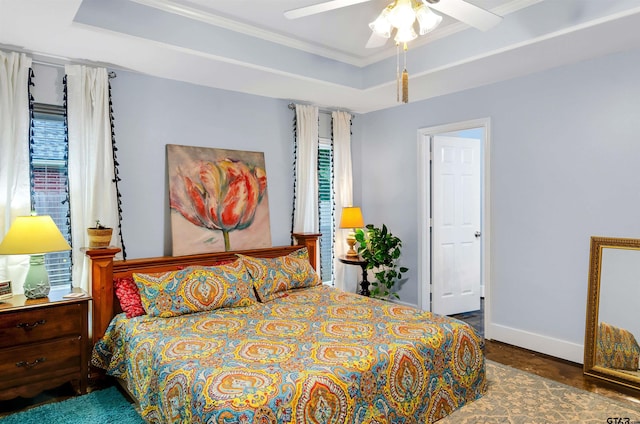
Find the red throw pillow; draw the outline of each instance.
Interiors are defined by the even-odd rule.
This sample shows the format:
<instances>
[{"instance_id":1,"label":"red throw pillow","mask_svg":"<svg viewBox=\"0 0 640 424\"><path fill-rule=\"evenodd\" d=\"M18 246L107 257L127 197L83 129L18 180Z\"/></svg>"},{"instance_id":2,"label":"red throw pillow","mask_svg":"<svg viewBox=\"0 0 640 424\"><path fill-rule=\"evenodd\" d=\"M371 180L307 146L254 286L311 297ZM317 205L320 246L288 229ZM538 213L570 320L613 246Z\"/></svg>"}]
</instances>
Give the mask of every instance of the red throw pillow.
<instances>
[{"instance_id":1,"label":"red throw pillow","mask_svg":"<svg viewBox=\"0 0 640 424\"><path fill-rule=\"evenodd\" d=\"M145 315L146 313L142 305L142 304L138 289L132 277L124 277L115 279L114 280L115 292L122 309L128 318L132 318L138 316Z\"/></svg>"}]
</instances>

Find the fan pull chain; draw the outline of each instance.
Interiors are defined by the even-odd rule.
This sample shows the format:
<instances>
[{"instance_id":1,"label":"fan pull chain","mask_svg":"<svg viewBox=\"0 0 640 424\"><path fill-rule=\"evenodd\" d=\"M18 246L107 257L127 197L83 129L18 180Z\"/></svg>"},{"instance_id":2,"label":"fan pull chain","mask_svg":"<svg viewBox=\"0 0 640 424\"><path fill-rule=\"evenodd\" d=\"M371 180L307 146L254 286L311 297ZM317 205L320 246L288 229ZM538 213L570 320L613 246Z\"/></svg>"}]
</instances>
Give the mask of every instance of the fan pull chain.
<instances>
[{"instance_id":1,"label":"fan pull chain","mask_svg":"<svg viewBox=\"0 0 640 424\"><path fill-rule=\"evenodd\" d=\"M402 102L404 103L408 103L408 73L406 67L406 61L407 43L404 43L404 69L402 73Z\"/></svg>"},{"instance_id":2,"label":"fan pull chain","mask_svg":"<svg viewBox=\"0 0 640 424\"><path fill-rule=\"evenodd\" d=\"M400 53L399 48L399 44L400 43L396 42L396 51L397 49L396 55L397 59L396 80L397 98L397 102L400 102L401 80L400 67L399 62L400 64L400 59L399 57Z\"/></svg>"}]
</instances>

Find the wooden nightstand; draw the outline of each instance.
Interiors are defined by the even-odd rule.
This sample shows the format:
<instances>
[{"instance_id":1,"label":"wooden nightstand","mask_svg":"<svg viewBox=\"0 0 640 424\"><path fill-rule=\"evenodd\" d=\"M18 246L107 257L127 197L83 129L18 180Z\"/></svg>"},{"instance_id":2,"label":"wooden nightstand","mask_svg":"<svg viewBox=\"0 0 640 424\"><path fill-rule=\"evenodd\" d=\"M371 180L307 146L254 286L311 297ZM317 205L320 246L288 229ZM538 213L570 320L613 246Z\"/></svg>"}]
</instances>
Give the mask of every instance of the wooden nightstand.
<instances>
[{"instance_id":1,"label":"wooden nightstand","mask_svg":"<svg viewBox=\"0 0 640 424\"><path fill-rule=\"evenodd\" d=\"M22 295L15 295L10 299L0 302L0 401L19 397L32 397L44 390L53 388L70 381L80 395L86 393L88 376L88 304L91 299L88 295L80 298L63 298L69 291L51 291L50 296L40 299L28 299ZM83 292L75 287L74 292Z\"/></svg>"}]
</instances>

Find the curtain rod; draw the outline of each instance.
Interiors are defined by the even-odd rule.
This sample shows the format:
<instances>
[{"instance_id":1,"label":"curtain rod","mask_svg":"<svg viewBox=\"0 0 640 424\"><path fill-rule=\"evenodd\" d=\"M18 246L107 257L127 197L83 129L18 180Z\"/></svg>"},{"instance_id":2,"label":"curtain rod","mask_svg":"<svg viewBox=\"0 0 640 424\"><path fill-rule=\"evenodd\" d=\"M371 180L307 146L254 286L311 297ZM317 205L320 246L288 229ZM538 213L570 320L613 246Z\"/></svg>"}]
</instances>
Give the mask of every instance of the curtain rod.
<instances>
[{"instance_id":1,"label":"curtain rod","mask_svg":"<svg viewBox=\"0 0 640 424\"><path fill-rule=\"evenodd\" d=\"M319 113L330 114L333 112L332 110L324 109L319 108ZM289 102L288 107L290 110L295 110L295 103L290 103ZM335 111L339 111L337 108ZM349 113L351 113L350 111Z\"/></svg>"},{"instance_id":2,"label":"curtain rod","mask_svg":"<svg viewBox=\"0 0 640 424\"><path fill-rule=\"evenodd\" d=\"M290 103L289 102L288 107L291 110L295 110L295 108L296 104L292 103ZM331 111L330 110L322 109L319 108L319 112L322 113L331 113Z\"/></svg>"},{"instance_id":3,"label":"curtain rod","mask_svg":"<svg viewBox=\"0 0 640 424\"><path fill-rule=\"evenodd\" d=\"M35 64L57 68L64 68L65 65L61 64L54 63L42 61L43 60L32 59L32 64ZM117 77L117 75L115 71L107 71L109 79L113 79ZM82 65L85 66L91 66L89 65Z\"/></svg>"}]
</instances>

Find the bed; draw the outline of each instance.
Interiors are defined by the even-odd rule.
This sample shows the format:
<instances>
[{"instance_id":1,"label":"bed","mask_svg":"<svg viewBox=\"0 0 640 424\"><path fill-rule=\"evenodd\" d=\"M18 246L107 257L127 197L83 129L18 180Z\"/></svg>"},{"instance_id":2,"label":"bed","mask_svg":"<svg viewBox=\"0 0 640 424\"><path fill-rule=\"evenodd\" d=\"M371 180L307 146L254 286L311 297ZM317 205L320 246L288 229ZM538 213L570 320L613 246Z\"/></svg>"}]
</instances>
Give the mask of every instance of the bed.
<instances>
[{"instance_id":1,"label":"bed","mask_svg":"<svg viewBox=\"0 0 640 424\"><path fill-rule=\"evenodd\" d=\"M268 277L279 264L286 268L292 263L297 266L304 260L315 276L317 234L296 234L296 245L247 251L115 261L116 249L95 249L86 252L92 262L92 336L94 343L92 362L94 368L118 379L135 401L141 415L149 423L216 423L432 423L483 395L486 386L483 341L469 325L457 320L421 311L411 307L343 292L317 283L285 285L276 291ZM189 310L190 301L145 303L149 313L129 318L121 310L113 283L131 277L152 279L150 286L139 285L143 299L148 287L158 287L153 275L190 275L233 267L240 269L243 265L255 290L253 301L247 301L248 294L239 290L241 301L208 310ZM292 271L291 281L301 281L298 271ZM240 286L244 277L229 277Z\"/></svg>"}]
</instances>

